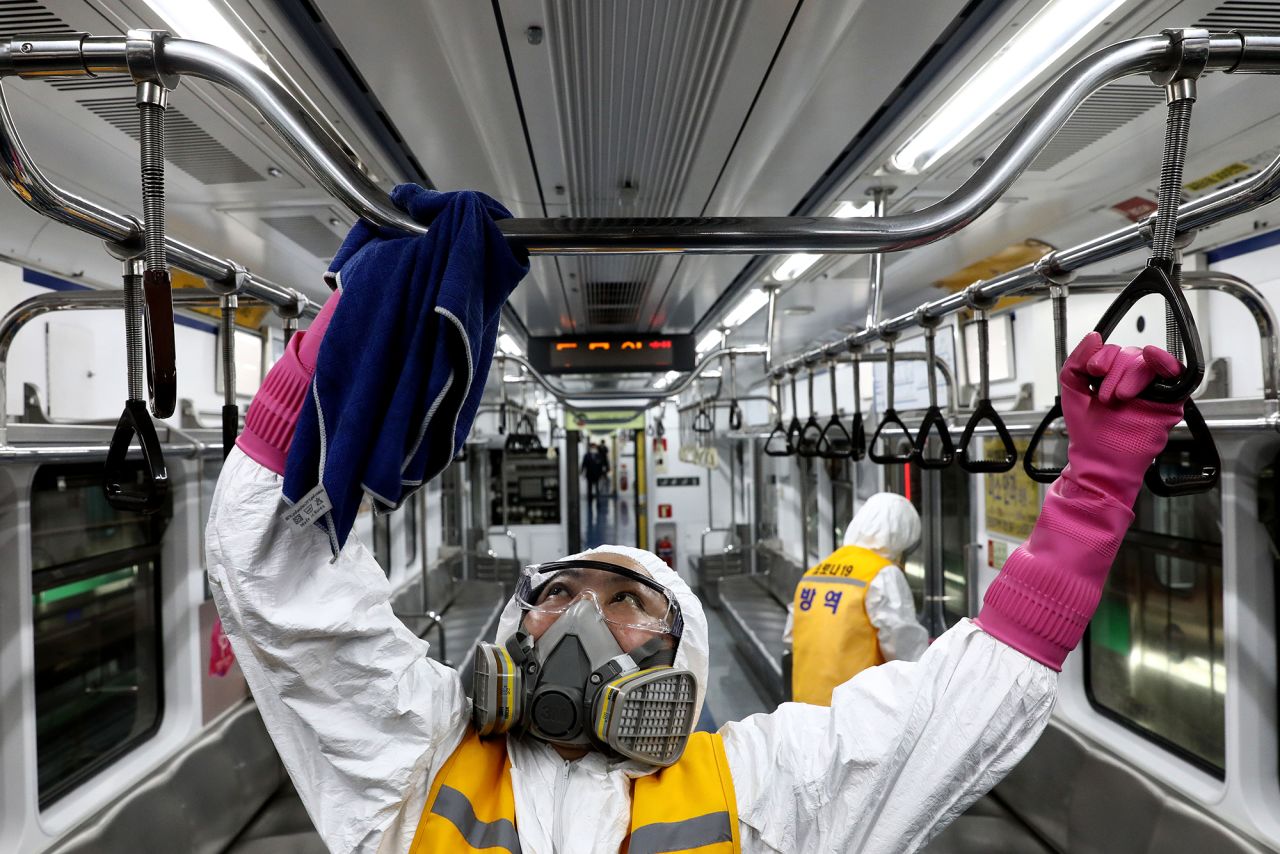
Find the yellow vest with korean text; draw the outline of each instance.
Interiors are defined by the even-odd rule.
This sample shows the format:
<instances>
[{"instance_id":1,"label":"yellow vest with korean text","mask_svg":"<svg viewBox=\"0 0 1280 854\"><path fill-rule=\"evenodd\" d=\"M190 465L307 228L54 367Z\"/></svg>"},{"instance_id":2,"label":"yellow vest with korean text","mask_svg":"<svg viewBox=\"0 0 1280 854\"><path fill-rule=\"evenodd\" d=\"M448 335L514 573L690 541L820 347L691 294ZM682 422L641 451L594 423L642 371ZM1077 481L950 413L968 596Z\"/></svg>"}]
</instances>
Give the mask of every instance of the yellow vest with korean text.
<instances>
[{"instance_id":1,"label":"yellow vest with korean text","mask_svg":"<svg viewBox=\"0 0 1280 854\"><path fill-rule=\"evenodd\" d=\"M735 796L721 737L717 734L693 733L681 758L675 764L633 781L630 831L621 849L624 854L660 854L664 852L687 852L699 854L741 854ZM492 854L520 854L510 762L505 736L481 740L471 727L432 784L409 854L429 854L433 852L488 852Z\"/></svg>"},{"instance_id":2,"label":"yellow vest with korean text","mask_svg":"<svg viewBox=\"0 0 1280 854\"><path fill-rule=\"evenodd\" d=\"M884 663L876 631L866 613L865 602L868 585L890 561L869 550L854 546L844 546L805 573L796 589L793 612L792 697L793 701L830 706L833 689L868 667Z\"/></svg>"}]
</instances>

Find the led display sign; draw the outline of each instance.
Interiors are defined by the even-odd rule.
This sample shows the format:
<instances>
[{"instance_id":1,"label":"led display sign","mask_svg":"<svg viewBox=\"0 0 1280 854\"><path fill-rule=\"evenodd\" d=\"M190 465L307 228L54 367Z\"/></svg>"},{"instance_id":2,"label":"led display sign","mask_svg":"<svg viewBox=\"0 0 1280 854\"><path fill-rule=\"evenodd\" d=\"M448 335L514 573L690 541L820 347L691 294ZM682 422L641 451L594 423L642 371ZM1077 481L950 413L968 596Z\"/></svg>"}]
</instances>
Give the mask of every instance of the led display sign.
<instances>
[{"instance_id":1,"label":"led display sign","mask_svg":"<svg viewBox=\"0 0 1280 854\"><path fill-rule=\"evenodd\" d=\"M619 372L647 372L664 373L671 370L688 371L694 366L694 343L691 335L597 335L587 336L534 337L529 339L529 359L535 369L544 374Z\"/></svg>"}]
</instances>

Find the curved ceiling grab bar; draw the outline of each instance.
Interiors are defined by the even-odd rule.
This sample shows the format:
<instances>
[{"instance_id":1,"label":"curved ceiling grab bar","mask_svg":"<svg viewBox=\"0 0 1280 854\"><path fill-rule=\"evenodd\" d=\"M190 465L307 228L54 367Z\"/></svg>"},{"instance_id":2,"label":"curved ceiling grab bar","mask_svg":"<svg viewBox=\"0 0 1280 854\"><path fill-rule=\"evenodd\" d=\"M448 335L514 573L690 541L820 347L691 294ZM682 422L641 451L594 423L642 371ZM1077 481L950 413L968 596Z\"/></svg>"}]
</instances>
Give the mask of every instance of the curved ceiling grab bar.
<instances>
[{"instance_id":1,"label":"curved ceiling grab bar","mask_svg":"<svg viewBox=\"0 0 1280 854\"><path fill-rule=\"evenodd\" d=\"M113 246L127 247L126 255L135 254L142 246L143 227L137 218L118 212L77 195L52 182L33 160L18 134L2 88L0 88L0 175L19 200L41 215L80 230ZM245 271L239 264L225 260L166 235L165 242L168 261L174 266L206 279L229 285L241 285L240 293L253 297L271 305L285 318L316 315L320 308L299 292Z\"/></svg>"},{"instance_id":2,"label":"curved ceiling grab bar","mask_svg":"<svg viewBox=\"0 0 1280 854\"><path fill-rule=\"evenodd\" d=\"M954 193L919 211L877 218L844 219L831 217L623 219L507 219L498 225L512 242L534 254L631 253L759 254L800 252L853 253L903 250L930 243L958 231L988 209L1019 177L1082 102L1100 87L1128 75L1165 71L1177 65L1181 55L1174 35L1166 33L1123 41L1101 49L1075 63L1054 81L978 170ZM237 92L258 110L321 185L354 212L376 223L414 231L423 229L392 204L386 193L372 183L304 106L270 74L222 49L193 40L164 38L154 57L144 58L164 73L201 78ZM0 75L36 76L77 75L129 71L124 39L72 34L53 37L16 36L0 48ZM1228 32L1210 36L1205 67L1227 71L1280 71L1280 53L1275 36Z\"/></svg>"}]
</instances>

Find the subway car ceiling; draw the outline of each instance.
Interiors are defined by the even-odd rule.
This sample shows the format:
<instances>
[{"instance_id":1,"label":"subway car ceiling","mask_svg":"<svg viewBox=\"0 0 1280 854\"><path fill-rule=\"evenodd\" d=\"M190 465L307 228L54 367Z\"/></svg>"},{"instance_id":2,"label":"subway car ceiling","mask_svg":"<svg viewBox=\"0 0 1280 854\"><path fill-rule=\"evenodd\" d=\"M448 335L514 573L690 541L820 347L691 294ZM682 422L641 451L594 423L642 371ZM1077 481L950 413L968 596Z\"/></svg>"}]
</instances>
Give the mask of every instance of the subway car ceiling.
<instances>
[{"instance_id":1,"label":"subway car ceiling","mask_svg":"<svg viewBox=\"0 0 1280 854\"><path fill-rule=\"evenodd\" d=\"M383 188L410 179L444 189L471 187L498 197L517 217L667 217L820 215L869 212L869 190L889 187L888 213L918 210L949 194L968 178L1056 74L1094 48L1168 26L1200 23L1218 29L1280 25L1280 3L1122 2L1093 4L1101 13L992 115L981 115L991 92L965 93L978 127L917 174L894 163L914 134L1028 22L1041 3L934 0L910 4L911 27L903 27L903 4L826 2L574 3L353 4L332 0L287 4L231 1L241 32L322 112ZM700 340L726 318L749 288L781 282L776 352L790 355L859 327L865 314L869 262L865 256L773 257L598 254L539 258L512 300L512 336L626 332L695 333ZM187 78L173 95L169 182L169 232L317 299L323 296L322 271L354 215L328 195L241 99L216 86ZM1028 239L1059 248L1125 225L1155 192L1165 105L1159 87L1130 76L1095 93L993 208L953 237L886 257L886 316L947 293L933 283ZM123 77L13 84L4 89L23 135L51 176L90 199L125 200L136 198L136 123L131 84ZM1246 75L1208 74L1200 83L1186 173L1193 197L1257 170L1274 155L1280 90ZM7 195L0 204L0 249L16 260L115 288L118 266L89 238L47 223ZM23 0L10 3L5 35L31 28L111 33L139 23L176 30L200 28L199 4L170 3L170 21L137 0ZM1195 251L1234 240L1266 224L1266 212L1227 220L1195 235ZM764 311L735 328L735 344L763 341ZM1143 256L1132 252L1094 270L1131 269ZM650 376L607 382L645 388Z\"/></svg>"}]
</instances>

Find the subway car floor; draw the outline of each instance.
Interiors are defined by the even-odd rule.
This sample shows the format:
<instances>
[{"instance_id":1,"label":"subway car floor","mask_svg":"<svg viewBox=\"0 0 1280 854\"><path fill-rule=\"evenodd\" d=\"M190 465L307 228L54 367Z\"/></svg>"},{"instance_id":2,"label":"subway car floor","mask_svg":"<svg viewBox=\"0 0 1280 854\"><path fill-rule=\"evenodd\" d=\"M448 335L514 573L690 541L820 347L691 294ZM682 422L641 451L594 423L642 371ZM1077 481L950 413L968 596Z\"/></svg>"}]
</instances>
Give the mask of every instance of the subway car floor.
<instances>
[{"instance_id":1,"label":"subway car floor","mask_svg":"<svg viewBox=\"0 0 1280 854\"><path fill-rule=\"evenodd\" d=\"M580 516L583 535L583 548L591 548L601 545L611 544L634 545L636 541L634 504L629 496L620 496L615 492L611 494L597 493L593 500L583 497L580 501Z\"/></svg>"}]
</instances>

